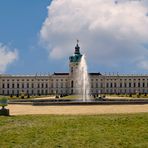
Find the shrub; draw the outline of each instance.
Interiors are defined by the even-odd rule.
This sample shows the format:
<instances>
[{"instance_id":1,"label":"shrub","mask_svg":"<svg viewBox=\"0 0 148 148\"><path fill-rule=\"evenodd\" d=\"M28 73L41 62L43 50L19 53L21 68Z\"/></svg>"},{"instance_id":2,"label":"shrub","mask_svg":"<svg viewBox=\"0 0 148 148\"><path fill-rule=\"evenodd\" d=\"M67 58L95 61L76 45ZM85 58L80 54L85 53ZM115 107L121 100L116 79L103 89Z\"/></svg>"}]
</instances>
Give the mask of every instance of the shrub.
<instances>
[{"instance_id":1,"label":"shrub","mask_svg":"<svg viewBox=\"0 0 148 148\"><path fill-rule=\"evenodd\" d=\"M0 97L0 106L4 106L3 107L8 105L8 99L6 97L2 97L1 99Z\"/></svg>"}]
</instances>

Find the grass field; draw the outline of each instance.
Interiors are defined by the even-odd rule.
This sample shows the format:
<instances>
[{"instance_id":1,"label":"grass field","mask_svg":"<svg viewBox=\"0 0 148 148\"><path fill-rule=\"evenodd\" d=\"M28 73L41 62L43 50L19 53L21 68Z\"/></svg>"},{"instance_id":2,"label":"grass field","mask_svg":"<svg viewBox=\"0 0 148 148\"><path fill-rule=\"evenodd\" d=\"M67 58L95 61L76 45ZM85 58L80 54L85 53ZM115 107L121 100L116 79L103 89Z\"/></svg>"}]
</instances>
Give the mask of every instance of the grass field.
<instances>
[{"instance_id":1,"label":"grass field","mask_svg":"<svg viewBox=\"0 0 148 148\"><path fill-rule=\"evenodd\" d=\"M88 148L88 147L95 148L118 148L123 147L128 148L132 147L141 148L148 148L148 113L142 114L137 114L115 115L98 115L72 116L60 115L62 116L54 115L38 115L18 116L4 117L0 117L0 147L4 148L11 147L15 148L16 147L33 148L31 147L39 148L37 147L45 148L43 147L50 148L54 147L75 148L79 148L83 147Z\"/></svg>"}]
</instances>

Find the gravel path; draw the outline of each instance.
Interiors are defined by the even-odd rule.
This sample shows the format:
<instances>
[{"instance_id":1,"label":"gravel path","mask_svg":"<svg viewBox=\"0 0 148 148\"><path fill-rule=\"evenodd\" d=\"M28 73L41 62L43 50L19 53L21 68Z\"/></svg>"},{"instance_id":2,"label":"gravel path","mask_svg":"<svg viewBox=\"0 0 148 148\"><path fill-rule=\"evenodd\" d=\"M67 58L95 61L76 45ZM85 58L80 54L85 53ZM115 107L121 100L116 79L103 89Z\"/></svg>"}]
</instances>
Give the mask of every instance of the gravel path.
<instances>
[{"instance_id":1,"label":"gravel path","mask_svg":"<svg viewBox=\"0 0 148 148\"><path fill-rule=\"evenodd\" d=\"M22 105L8 105L8 107L6 107L10 109L10 115L20 115L37 114L56 114L60 115L63 114L67 115L71 115L82 114L80 115L87 114L105 114L122 113L134 113L147 112L148 114L148 104L145 105L93 105L77 106L79 105L73 106L40 106Z\"/></svg>"}]
</instances>

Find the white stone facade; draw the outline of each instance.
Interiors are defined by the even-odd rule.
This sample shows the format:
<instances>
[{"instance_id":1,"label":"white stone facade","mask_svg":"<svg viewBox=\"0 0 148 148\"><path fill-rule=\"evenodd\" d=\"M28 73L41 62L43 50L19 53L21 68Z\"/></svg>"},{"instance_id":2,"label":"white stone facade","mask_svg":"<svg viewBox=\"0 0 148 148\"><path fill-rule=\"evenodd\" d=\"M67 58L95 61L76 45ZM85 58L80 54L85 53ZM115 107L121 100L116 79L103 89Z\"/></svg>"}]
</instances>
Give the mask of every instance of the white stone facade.
<instances>
[{"instance_id":1,"label":"white stone facade","mask_svg":"<svg viewBox=\"0 0 148 148\"><path fill-rule=\"evenodd\" d=\"M0 95L20 95L23 91L25 94L34 95L46 95L53 94L64 95L75 94L76 87L75 84L75 79L74 79L79 62L71 62L70 60L69 65L69 73L55 73L51 75L20 75L0 75ZM137 93L148 94L148 75L109 75L97 73L89 73L90 79L90 88L91 86L90 94L94 95L99 94L133 94ZM77 47L78 49L78 44Z\"/></svg>"},{"instance_id":2,"label":"white stone facade","mask_svg":"<svg viewBox=\"0 0 148 148\"><path fill-rule=\"evenodd\" d=\"M16 95L22 93L20 92L24 92L27 94L34 95L38 95L59 94L74 94L75 92L75 80L74 80L72 75L67 73L55 73L51 75L41 76L37 75L31 76L26 76L0 75L0 95ZM133 94L138 93L147 94L148 92L148 76L146 75L138 75L101 75L98 73L91 73L90 76L90 83L91 89L90 93L93 94Z\"/></svg>"}]
</instances>

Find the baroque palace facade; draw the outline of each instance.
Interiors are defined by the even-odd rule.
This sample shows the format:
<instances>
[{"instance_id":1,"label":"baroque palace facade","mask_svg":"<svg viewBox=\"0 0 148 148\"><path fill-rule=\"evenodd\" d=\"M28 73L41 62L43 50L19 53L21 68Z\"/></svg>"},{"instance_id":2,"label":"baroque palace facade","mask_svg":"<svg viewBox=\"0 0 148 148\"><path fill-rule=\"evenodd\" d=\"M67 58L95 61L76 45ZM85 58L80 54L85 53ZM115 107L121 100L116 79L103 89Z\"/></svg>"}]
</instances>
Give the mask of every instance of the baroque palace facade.
<instances>
[{"instance_id":1,"label":"baroque palace facade","mask_svg":"<svg viewBox=\"0 0 148 148\"><path fill-rule=\"evenodd\" d=\"M20 95L22 92L26 94L33 95L46 95L53 94L64 95L75 94L76 90L75 80L75 76L77 71L78 65L80 61L82 56L80 52L80 48L78 44L78 42L75 48L75 50L74 55L69 57L69 73L54 73L50 75L0 75L0 95ZM147 94L148 92L148 75L108 75L104 75L100 73L89 73L90 83L90 94L94 95L99 94L133 94L138 93Z\"/></svg>"}]
</instances>

